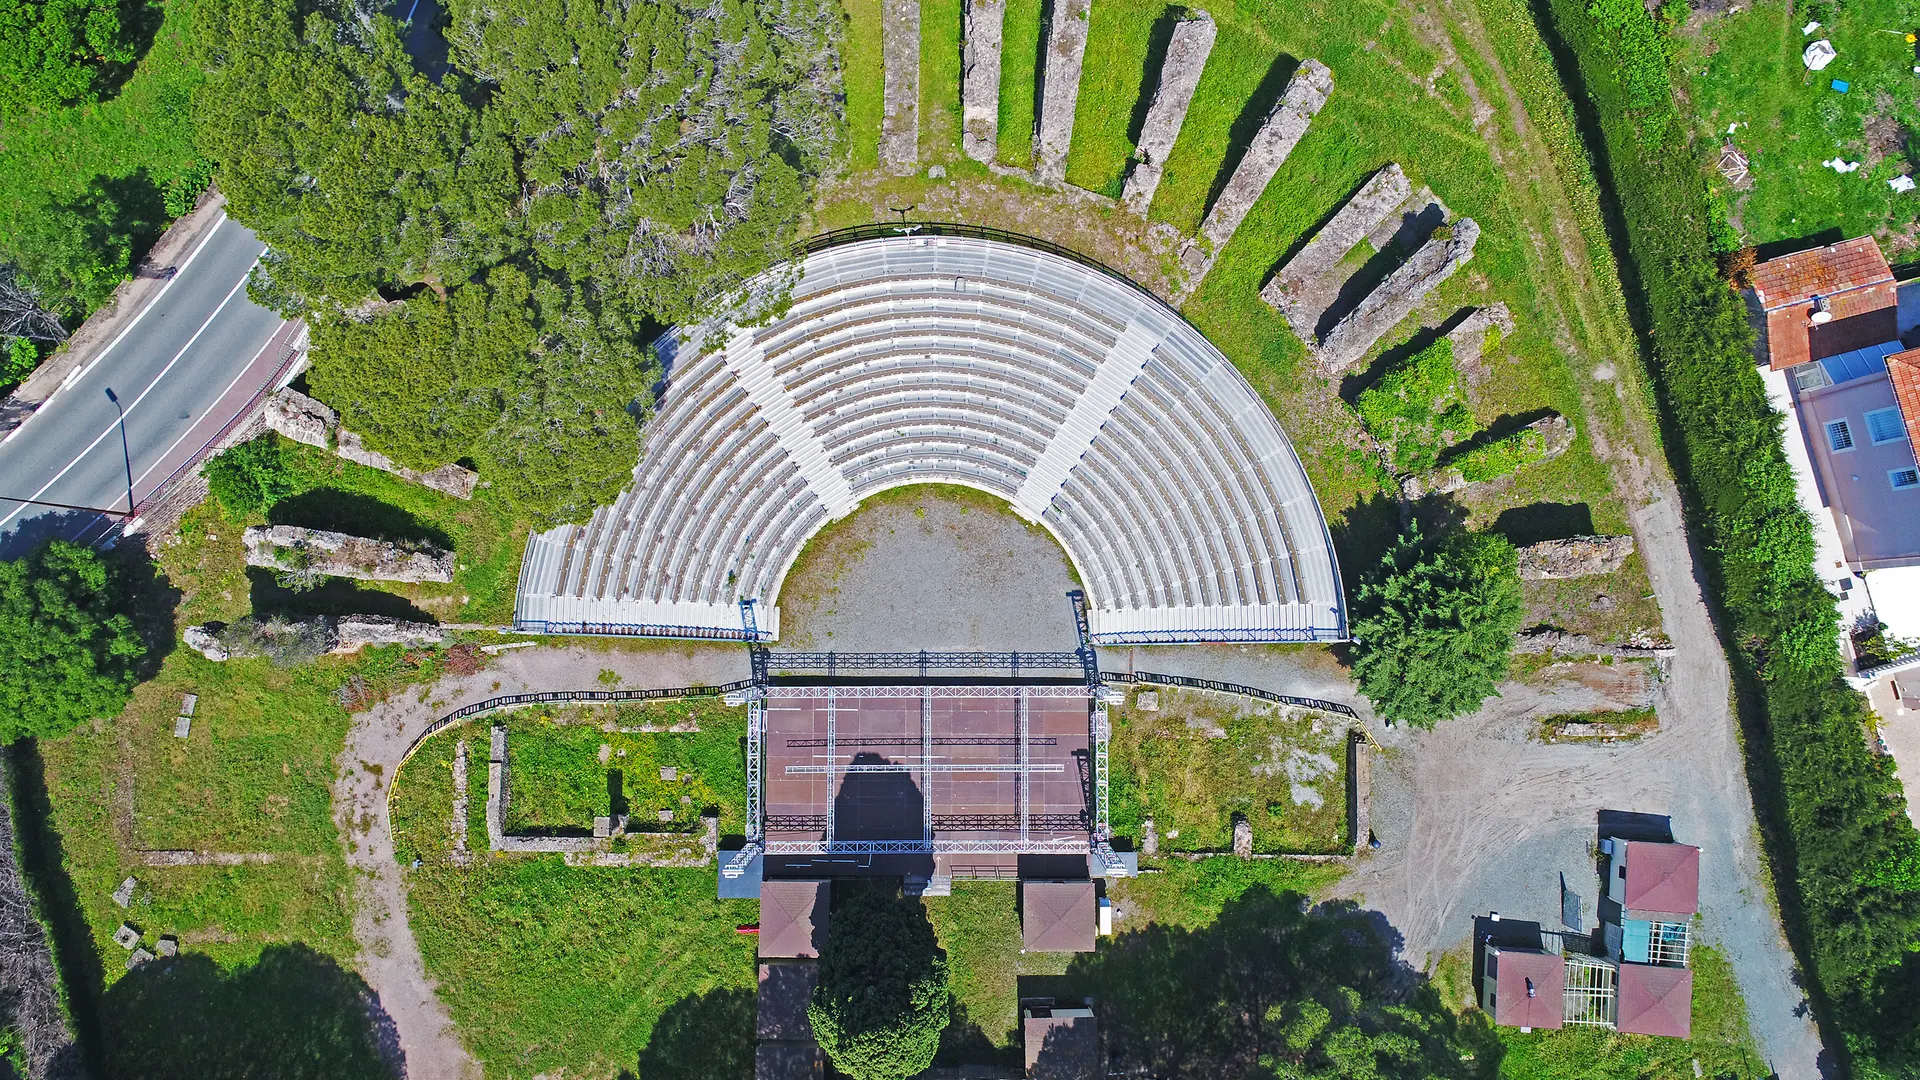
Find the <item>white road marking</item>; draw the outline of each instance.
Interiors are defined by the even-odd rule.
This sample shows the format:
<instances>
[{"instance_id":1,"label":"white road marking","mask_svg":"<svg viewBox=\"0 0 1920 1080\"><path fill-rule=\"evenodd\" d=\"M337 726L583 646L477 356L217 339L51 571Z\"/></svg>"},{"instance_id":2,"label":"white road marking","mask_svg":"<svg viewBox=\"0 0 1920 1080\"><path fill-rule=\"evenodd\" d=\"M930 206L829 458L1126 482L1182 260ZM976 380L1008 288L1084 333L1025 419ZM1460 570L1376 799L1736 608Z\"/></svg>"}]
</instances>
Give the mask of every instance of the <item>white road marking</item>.
<instances>
[{"instance_id":1,"label":"white road marking","mask_svg":"<svg viewBox=\"0 0 1920 1080\"><path fill-rule=\"evenodd\" d=\"M54 477L28 498L37 500L120 426L172 369L247 283L247 276L243 275L225 297L221 303L181 349L139 395L78 455ZM22 503L0 520L0 529L26 509L29 504Z\"/></svg>"}]
</instances>

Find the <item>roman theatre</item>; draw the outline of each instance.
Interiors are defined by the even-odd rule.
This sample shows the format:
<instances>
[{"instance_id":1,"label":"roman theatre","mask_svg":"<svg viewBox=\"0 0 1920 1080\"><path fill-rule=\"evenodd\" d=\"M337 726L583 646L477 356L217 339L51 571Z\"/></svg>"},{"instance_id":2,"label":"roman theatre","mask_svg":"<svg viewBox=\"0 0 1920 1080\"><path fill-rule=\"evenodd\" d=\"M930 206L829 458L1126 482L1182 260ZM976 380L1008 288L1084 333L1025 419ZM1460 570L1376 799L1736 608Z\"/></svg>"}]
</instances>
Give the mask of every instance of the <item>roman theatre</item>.
<instances>
[{"instance_id":1,"label":"roman theatre","mask_svg":"<svg viewBox=\"0 0 1920 1080\"><path fill-rule=\"evenodd\" d=\"M1346 637L1345 601L1326 523L1303 469L1276 419L1230 362L1176 312L1120 276L1062 254L970 230L928 230L822 243L776 281L792 284L791 303L757 325L712 324L660 342L667 387L646 432L633 486L588 521L532 536L522 568L515 618L521 631L742 640L753 653L753 680L728 689L748 709L746 846L722 861L722 895L756 895L763 881L891 871L934 890L956 876L1099 877L1130 872L1133 858L1108 843L1106 689L1097 645L1332 641ZM778 653L781 583L810 537L880 491L926 483L962 484L992 494L1057 540L1083 587L1071 595L1080 645L1054 653Z\"/></svg>"}]
</instances>

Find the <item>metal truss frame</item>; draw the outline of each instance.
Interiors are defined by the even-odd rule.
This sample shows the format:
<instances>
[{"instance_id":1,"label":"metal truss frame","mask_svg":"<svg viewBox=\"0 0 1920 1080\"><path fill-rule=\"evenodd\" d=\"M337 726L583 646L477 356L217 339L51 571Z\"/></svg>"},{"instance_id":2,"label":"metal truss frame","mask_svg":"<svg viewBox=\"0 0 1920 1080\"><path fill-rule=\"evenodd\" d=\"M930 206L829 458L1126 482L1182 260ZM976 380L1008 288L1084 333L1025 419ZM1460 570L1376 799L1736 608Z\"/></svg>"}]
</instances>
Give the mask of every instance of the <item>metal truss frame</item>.
<instances>
[{"instance_id":1,"label":"metal truss frame","mask_svg":"<svg viewBox=\"0 0 1920 1080\"><path fill-rule=\"evenodd\" d=\"M844 841L830 844L824 841L769 840L765 845L767 854L780 855L901 854L933 853L1030 854L1055 854L1087 851L1087 842L1084 837L1075 836L1042 840L973 840L963 839Z\"/></svg>"},{"instance_id":2,"label":"metal truss frame","mask_svg":"<svg viewBox=\"0 0 1920 1080\"><path fill-rule=\"evenodd\" d=\"M1079 651L1005 652L824 652L773 652L766 656L768 670L784 673L807 672L834 675L876 671L913 670L924 676L937 671L1008 670L1016 678L1024 671L1082 670L1083 658Z\"/></svg>"},{"instance_id":3,"label":"metal truss frame","mask_svg":"<svg viewBox=\"0 0 1920 1080\"><path fill-rule=\"evenodd\" d=\"M933 795L933 751L934 741L932 733L932 697L923 691L921 696L922 748L922 779L921 783L923 816L923 835L930 843L934 836Z\"/></svg>"},{"instance_id":4,"label":"metal truss frame","mask_svg":"<svg viewBox=\"0 0 1920 1080\"><path fill-rule=\"evenodd\" d=\"M1090 698L1095 691L1084 685L969 685L813 686L772 685L764 689L769 698L807 699L846 698L915 698L952 699L1028 697L1082 699Z\"/></svg>"},{"instance_id":5,"label":"metal truss frame","mask_svg":"<svg viewBox=\"0 0 1920 1080\"><path fill-rule=\"evenodd\" d=\"M1029 744L1030 722L1027 696L1023 691L1016 700L1016 711L1018 732L1017 761L1019 768L1019 830L1022 841L1028 839L1031 807L1031 778L1035 770L1031 763ZM1064 771L1063 765L1056 771Z\"/></svg>"},{"instance_id":6,"label":"metal truss frame","mask_svg":"<svg viewBox=\"0 0 1920 1080\"><path fill-rule=\"evenodd\" d=\"M784 766L784 775L827 775L831 778L844 774L887 773L913 773L918 772L951 774L956 773L1056 774L1066 772L1066 765L1058 763L1022 764L1006 765L981 763L897 762L840 764L830 760L825 764L792 764Z\"/></svg>"},{"instance_id":7,"label":"metal truss frame","mask_svg":"<svg viewBox=\"0 0 1920 1080\"><path fill-rule=\"evenodd\" d=\"M762 701L756 696L748 702L748 721L746 771L747 799L746 826L749 845L758 840L762 832L762 745L764 741L765 725Z\"/></svg>"}]
</instances>

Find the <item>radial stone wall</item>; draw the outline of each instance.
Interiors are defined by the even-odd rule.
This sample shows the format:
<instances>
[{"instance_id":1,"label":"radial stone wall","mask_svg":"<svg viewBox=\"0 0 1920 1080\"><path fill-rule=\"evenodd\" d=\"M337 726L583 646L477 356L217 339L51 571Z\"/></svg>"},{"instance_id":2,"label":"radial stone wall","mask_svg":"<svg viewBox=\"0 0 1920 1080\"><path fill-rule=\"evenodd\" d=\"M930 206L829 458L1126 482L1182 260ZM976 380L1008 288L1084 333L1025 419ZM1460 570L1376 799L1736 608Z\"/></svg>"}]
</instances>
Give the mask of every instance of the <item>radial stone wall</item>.
<instances>
[{"instance_id":1,"label":"radial stone wall","mask_svg":"<svg viewBox=\"0 0 1920 1080\"><path fill-rule=\"evenodd\" d=\"M877 492L911 483L957 483L992 493L1056 536L1083 582L1096 641L1307 641L1345 637L1344 601L1324 517L1284 431L1238 372L1204 337L1149 294L1089 267L1020 246L964 237L874 239L809 255L785 315L768 325L722 328L660 343L670 382L648 431L633 486L584 524L531 536L520 580L515 622L528 630L711 637L742 636L741 598L755 599L762 634L778 635L780 583L809 536Z\"/></svg>"},{"instance_id":2,"label":"radial stone wall","mask_svg":"<svg viewBox=\"0 0 1920 1080\"><path fill-rule=\"evenodd\" d=\"M1064 182L1090 20L1091 0L1054 0L1052 17L1047 33L1042 72L1042 92L1034 148L1037 175L1043 182L1056 184Z\"/></svg>"},{"instance_id":3,"label":"radial stone wall","mask_svg":"<svg viewBox=\"0 0 1920 1080\"><path fill-rule=\"evenodd\" d=\"M1157 88L1142 128L1136 152L1137 160L1126 181L1122 200L1127 209L1144 216L1148 211L1200 79L1217 34L1217 27L1206 12L1199 12L1175 25Z\"/></svg>"},{"instance_id":4,"label":"radial stone wall","mask_svg":"<svg viewBox=\"0 0 1920 1080\"><path fill-rule=\"evenodd\" d=\"M997 149L999 96L1005 0L969 0L966 7L964 30L963 117L963 149L967 156L982 163L993 162Z\"/></svg>"},{"instance_id":5,"label":"radial stone wall","mask_svg":"<svg viewBox=\"0 0 1920 1080\"><path fill-rule=\"evenodd\" d=\"M1187 274L1186 290L1194 290L1210 269L1220 249L1224 247L1305 133L1333 90L1333 73L1317 59L1307 59L1298 67L1203 222L1198 238L1182 250L1182 262Z\"/></svg>"}]
</instances>

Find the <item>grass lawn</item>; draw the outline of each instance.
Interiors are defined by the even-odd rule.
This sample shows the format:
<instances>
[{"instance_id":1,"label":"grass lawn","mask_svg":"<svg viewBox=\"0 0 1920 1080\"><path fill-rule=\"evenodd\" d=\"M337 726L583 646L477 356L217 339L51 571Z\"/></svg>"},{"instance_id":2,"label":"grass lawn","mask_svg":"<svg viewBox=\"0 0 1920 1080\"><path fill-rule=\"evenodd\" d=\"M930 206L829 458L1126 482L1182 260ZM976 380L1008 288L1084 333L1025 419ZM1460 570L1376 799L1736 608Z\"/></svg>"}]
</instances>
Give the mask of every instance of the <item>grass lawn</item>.
<instances>
[{"instance_id":1,"label":"grass lawn","mask_svg":"<svg viewBox=\"0 0 1920 1080\"><path fill-rule=\"evenodd\" d=\"M595 816L630 813L635 831L698 831L703 813L719 813L722 833L743 833L745 820L744 757L745 709L725 707L717 698L643 703L611 709L532 710L499 714L508 729L509 791L506 827L509 832L589 832ZM668 733L604 731L603 723L621 727L664 726L691 722L699 726L699 732ZM673 767L678 775L672 782L661 779L661 767ZM673 811L672 824L659 822L660 811ZM605 764L600 758L600 747L608 747Z\"/></svg>"},{"instance_id":2,"label":"grass lawn","mask_svg":"<svg viewBox=\"0 0 1920 1080\"><path fill-rule=\"evenodd\" d=\"M1387 0L1237 1L1208 8L1220 31L1151 210L1152 220L1191 235L1301 59L1315 56L1335 73L1333 96L1182 311L1237 365L1283 422L1327 515L1349 580L1371 567L1396 521L1389 474L1364 446L1352 401L1393 362L1424 347L1441 321L1466 307L1504 301L1517 323L1465 387L1475 420L1501 434L1551 410L1573 419L1577 438L1568 453L1465 491L1456 498L1469 525L1493 527L1517 539L1628 531L1626 504L1596 442L1657 453L1648 399L1598 203L1597 187L1549 54L1523 2L1486 0L1471 23L1452 8L1418 16ZM1437 291L1423 315L1390 332L1359 370L1335 379L1310 369L1301 342L1257 293L1272 270L1373 173L1392 160L1483 230L1472 264ZM825 189L816 218L823 227L875 221L887 205L919 207L920 216L1008 227L1106 257L1148 283L1168 285L1178 273L1141 222L1122 211L1050 193L1014 179L956 171L945 181L862 173L857 159L853 177ZM1166 5L1117 0L1093 11L1068 179L1096 191L1117 191L1131 152L1130 134L1158 79L1145 70ZM1611 638L1660 627L1644 571L1636 561L1611 577L1582 580L1583 595L1536 598L1561 627ZM1028 164L1040 5L1014 2L1007 12L1001 88L1000 162ZM862 145L878 136L878 72L864 83L849 71L849 116ZM952 78L931 55L923 58L923 101L945 95L933 80ZM852 6L856 39L868 15Z\"/></svg>"},{"instance_id":3,"label":"grass lawn","mask_svg":"<svg viewBox=\"0 0 1920 1080\"><path fill-rule=\"evenodd\" d=\"M920 4L921 60L919 153L923 163L951 163L961 158L961 102L963 10L961 0L923 0Z\"/></svg>"},{"instance_id":4,"label":"grass lawn","mask_svg":"<svg viewBox=\"0 0 1920 1080\"><path fill-rule=\"evenodd\" d=\"M1896 0L1849 0L1818 15L1827 24L1810 36L1801 33L1808 11L1785 0L1760 0L1748 10L1706 18L1696 30L1676 32L1678 84L1689 96L1700 138L1712 145L1727 141L1729 126L1741 124L1729 139L1749 156L1753 185L1749 192L1733 192L1718 176L1714 180L1729 202L1732 222L1747 244L1765 244L1831 233L1833 239L1869 234L1879 237L1893 260L1911 259L1920 233L1920 193L1895 194L1886 183L1893 176L1914 171L1915 159L1906 139L1920 120L1920 76L1914 75L1915 50L1899 33L1912 28L1912 9ZM1824 71L1807 71L1800 56L1808 43L1821 37L1831 40L1839 55ZM1842 175L1820 163L1837 157L1863 163L1857 172ZM1835 79L1850 84L1845 95L1830 88Z\"/></svg>"},{"instance_id":5,"label":"grass lawn","mask_svg":"<svg viewBox=\"0 0 1920 1080\"><path fill-rule=\"evenodd\" d=\"M1017 168L1029 168L1033 165L1032 146L1037 113L1036 87L1042 36L1042 0L1007 0L1004 13L996 157L1000 163Z\"/></svg>"},{"instance_id":6,"label":"grass lawn","mask_svg":"<svg viewBox=\"0 0 1920 1080\"><path fill-rule=\"evenodd\" d=\"M845 111L850 139L849 169L856 172L877 168L879 136L884 112L882 88L884 81L882 34L882 5L880 0L842 0L848 19L843 63L844 67Z\"/></svg>"},{"instance_id":7,"label":"grass lawn","mask_svg":"<svg viewBox=\"0 0 1920 1080\"><path fill-rule=\"evenodd\" d=\"M266 611L382 614L425 621L481 621L500 624L511 620L514 593L529 524L517 518L482 487L471 501L463 501L343 459L319 449L282 440L298 492L276 504L265 516L232 517L212 498L187 513L177 535L161 541L161 560L174 582L186 591L180 614L186 624L230 620L251 611ZM453 583L352 582L338 578L309 593L295 594L276 586L270 573L244 566L243 529L270 521L401 540L423 540L456 550L459 565Z\"/></svg>"},{"instance_id":8,"label":"grass lawn","mask_svg":"<svg viewBox=\"0 0 1920 1080\"><path fill-rule=\"evenodd\" d=\"M399 772L392 807L397 852L404 863L418 856L423 864L408 873L413 930L467 1047L484 1062L488 1077L613 1076L626 1069L642 1076L750 1076L753 1050L755 939L734 929L757 918L756 902L716 900L713 869L676 870L567 868L559 856L489 857L483 851L466 869L450 865L448 819L455 738L431 739ZM469 837L484 848L485 730L468 729L470 761L479 760Z\"/></svg>"},{"instance_id":9,"label":"grass lawn","mask_svg":"<svg viewBox=\"0 0 1920 1080\"><path fill-rule=\"evenodd\" d=\"M1233 813L1244 814L1252 827L1255 850L1333 854L1348 849L1345 720L1194 691L1158 688L1159 711L1144 711L1132 703L1112 710L1112 820L1117 834L1139 837L1143 818L1154 819L1163 851L1199 851L1231 849Z\"/></svg>"},{"instance_id":10,"label":"grass lawn","mask_svg":"<svg viewBox=\"0 0 1920 1080\"><path fill-rule=\"evenodd\" d=\"M1691 1039L1684 1040L1633 1035L1582 1027L1522 1034L1516 1029L1488 1026L1503 1048L1498 1075L1504 1080L1688 1080L1701 1077L1743 1080L1769 1075L1748 1026L1746 1008L1726 959L1713 947L1696 945L1692 951L1694 986ZM1472 963L1463 952L1445 957L1435 978L1449 1003L1469 1016L1481 1016L1470 983Z\"/></svg>"}]
</instances>

